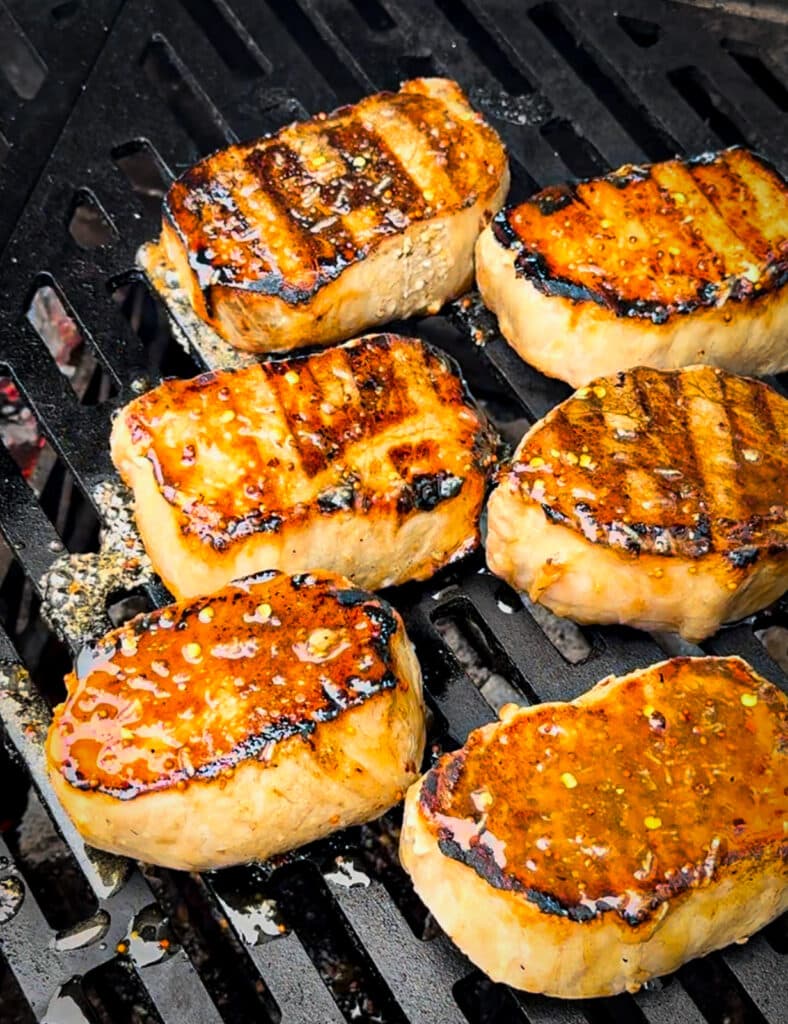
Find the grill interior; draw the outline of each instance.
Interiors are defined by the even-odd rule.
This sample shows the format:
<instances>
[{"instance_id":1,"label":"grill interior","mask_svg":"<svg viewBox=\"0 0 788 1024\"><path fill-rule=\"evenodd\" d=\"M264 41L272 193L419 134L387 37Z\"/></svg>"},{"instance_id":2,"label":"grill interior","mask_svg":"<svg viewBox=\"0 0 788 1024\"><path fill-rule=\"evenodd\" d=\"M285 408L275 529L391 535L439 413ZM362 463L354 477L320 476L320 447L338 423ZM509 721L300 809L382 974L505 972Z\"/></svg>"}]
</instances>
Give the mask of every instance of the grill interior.
<instances>
[{"instance_id":1,"label":"grill interior","mask_svg":"<svg viewBox=\"0 0 788 1024\"><path fill-rule=\"evenodd\" d=\"M386 1022L528 1021L532 1024L732 1024L788 1021L788 926L783 918L748 942L692 963L634 996L572 1004L521 994L489 982L453 948L418 902L396 860L397 813L272 863L199 876L141 868L86 848L56 802L45 776L41 747L52 705L62 698L62 675L84 634L166 599L166 592L142 570L106 587L101 621L61 614L59 636L41 618L42 574L49 572L49 590L69 592L69 575L57 581L62 554L97 551L99 523L113 513L100 487L114 477L107 448L112 411L164 375L189 376L203 368L198 354L178 346L154 293L133 265L137 248L156 233L160 197L170 178L213 149L420 74L455 76L503 136L512 155L513 201L546 184L634 162L746 142L788 172L788 15L782 3L732 3L727 10L656 0L570 0L512 5L501 0L75 0L38 2L0 1L0 373L19 393L14 419L29 428L29 444L15 444L5 422L0 449L0 778L0 1018L54 1022L191 1021ZM613 628L583 630L586 648L563 653L512 592L486 572L479 556L426 585L402 587L389 596L404 615L421 659L432 716L430 756L462 743L468 731L495 716L446 639L449 621L524 702L573 698L608 673L620 674L663 657L665 648L644 634ZM461 363L473 390L511 441L569 391L519 362L473 297L456 303L442 316L406 326L448 349ZM787 684L754 632L788 620L785 604L704 644L709 653L739 653L767 678Z\"/></svg>"}]
</instances>

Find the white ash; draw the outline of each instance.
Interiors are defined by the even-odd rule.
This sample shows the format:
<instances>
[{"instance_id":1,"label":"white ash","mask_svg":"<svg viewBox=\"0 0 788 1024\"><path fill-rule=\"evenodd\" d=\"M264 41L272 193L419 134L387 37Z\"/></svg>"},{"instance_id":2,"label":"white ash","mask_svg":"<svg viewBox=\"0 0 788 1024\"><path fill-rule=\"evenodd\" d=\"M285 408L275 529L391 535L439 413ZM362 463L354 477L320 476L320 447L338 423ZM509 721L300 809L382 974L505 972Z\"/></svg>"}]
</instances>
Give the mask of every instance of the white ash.
<instances>
[{"instance_id":1,"label":"white ash","mask_svg":"<svg viewBox=\"0 0 788 1024\"><path fill-rule=\"evenodd\" d=\"M93 496L103 524L100 540L100 549L97 553L71 554L65 553L56 560L40 581L43 597L41 611L53 631L73 649L105 632L110 624L107 615L107 599L113 593L131 590L152 582L156 578L133 521L131 492L117 481L104 481L95 488Z\"/></svg>"}]
</instances>

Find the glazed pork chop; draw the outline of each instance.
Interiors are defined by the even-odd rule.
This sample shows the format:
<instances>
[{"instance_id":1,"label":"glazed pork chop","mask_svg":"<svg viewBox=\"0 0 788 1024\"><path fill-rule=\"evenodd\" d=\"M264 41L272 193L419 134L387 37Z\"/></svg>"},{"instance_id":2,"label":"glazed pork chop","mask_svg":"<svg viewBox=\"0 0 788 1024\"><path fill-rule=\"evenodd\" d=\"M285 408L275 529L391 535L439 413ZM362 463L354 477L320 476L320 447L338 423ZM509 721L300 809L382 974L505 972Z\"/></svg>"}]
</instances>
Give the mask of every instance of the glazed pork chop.
<instances>
[{"instance_id":1,"label":"glazed pork chop","mask_svg":"<svg viewBox=\"0 0 788 1024\"><path fill-rule=\"evenodd\" d=\"M748 937L788 908L788 865L784 824L788 816L788 699L738 658L674 659L621 678L610 677L573 702L502 708L500 721L472 732L463 748L447 755L407 792L400 855L418 893L449 936L493 981L564 998L596 997L637 990L648 979L671 972L686 961Z\"/></svg>"},{"instance_id":2,"label":"glazed pork chop","mask_svg":"<svg viewBox=\"0 0 788 1024\"><path fill-rule=\"evenodd\" d=\"M689 640L697 641L713 633L721 624L749 615L776 600L788 587L788 401L765 384L703 365L674 372L641 367L593 381L555 408L526 434L492 495L488 511L487 559L491 570L557 613L583 623L625 623L649 630L676 630Z\"/></svg>"},{"instance_id":3,"label":"glazed pork chop","mask_svg":"<svg viewBox=\"0 0 788 1024\"><path fill-rule=\"evenodd\" d=\"M498 439L476 408L449 359L418 340L378 334L314 354L206 374L191 381L170 380L125 406L114 423L111 446L113 461L135 495L136 520L155 569L177 598L209 593L229 581L269 567L295 572L320 568L338 572L371 589L425 577L478 546L479 517L489 477L495 465Z\"/></svg>"},{"instance_id":4,"label":"glazed pork chop","mask_svg":"<svg viewBox=\"0 0 788 1024\"><path fill-rule=\"evenodd\" d=\"M170 606L135 618L82 653L66 682L69 696L56 710L46 746L50 776L61 801L85 839L97 847L173 868L202 871L280 853L349 825L374 818L401 799L406 786L417 776L425 742L420 670L398 614L384 602L331 574L289 576L273 571L236 582L210 598Z\"/></svg>"},{"instance_id":5,"label":"glazed pork chop","mask_svg":"<svg viewBox=\"0 0 788 1024\"><path fill-rule=\"evenodd\" d=\"M777 171L747 149L735 148L686 161L676 160L645 166L627 166L600 178L547 188L521 205L501 211L479 238L476 253L478 285L485 304L496 313L502 334L523 359L545 373L578 387L596 376L639 365L670 368L707 362L737 373L764 374L788 370L788 188Z\"/></svg>"},{"instance_id":6,"label":"glazed pork chop","mask_svg":"<svg viewBox=\"0 0 788 1024\"><path fill-rule=\"evenodd\" d=\"M432 312L471 286L474 248L480 230L500 207L509 187L508 161L499 137L470 106L456 82L432 77L406 82L397 93L384 92L365 98L356 105L290 125L270 137L217 152L191 168L172 185L164 201L162 246L196 312L233 346L254 351L274 351L344 340L371 326L419 313Z\"/></svg>"}]
</instances>

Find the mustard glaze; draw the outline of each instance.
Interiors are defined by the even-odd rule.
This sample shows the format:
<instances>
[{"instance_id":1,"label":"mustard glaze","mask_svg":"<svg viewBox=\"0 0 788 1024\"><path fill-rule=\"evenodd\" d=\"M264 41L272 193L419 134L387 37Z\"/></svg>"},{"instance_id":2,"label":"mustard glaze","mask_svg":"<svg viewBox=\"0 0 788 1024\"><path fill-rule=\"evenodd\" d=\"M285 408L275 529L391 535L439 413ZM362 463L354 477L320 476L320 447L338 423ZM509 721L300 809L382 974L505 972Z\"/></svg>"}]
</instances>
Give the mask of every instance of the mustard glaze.
<instances>
[{"instance_id":1,"label":"mustard glaze","mask_svg":"<svg viewBox=\"0 0 788 1024\"><path fill-rule=\"evenodd\" d=\"M402 683L392 672L390 641L401 625L398 616L385 602L329 574L289 576L271 571L232 584L212 597L172 605L135 618L79 654L73 675L67 678L68 698L57 710L50 739L50 758L70 784L82 789L96 789L123 799L153 790L188 784L189 780L229 777L240 762L252 758L266 764L278 742L299 734L305 741L325 722Z\"/></svg>"},{"instance_id":2,"label":"mustard glaze","mask_svg":"<svg viewBox=\"0 0 788 1024\"><path fill-rule=\"evenodd\" d=\"M445 855L468 864L493 887L520 892L543 911L584 921L611 911L633 926L654 916L663 902L693 888L709 884L724 867L746 871L761 859L786 862L788 852L788 697L737 658L676 659L648 669L615 688L608 698L584 705L541 705L471 734L464 748L446 755L425 778L419 803Z\"/></svg>"}]
</instances>

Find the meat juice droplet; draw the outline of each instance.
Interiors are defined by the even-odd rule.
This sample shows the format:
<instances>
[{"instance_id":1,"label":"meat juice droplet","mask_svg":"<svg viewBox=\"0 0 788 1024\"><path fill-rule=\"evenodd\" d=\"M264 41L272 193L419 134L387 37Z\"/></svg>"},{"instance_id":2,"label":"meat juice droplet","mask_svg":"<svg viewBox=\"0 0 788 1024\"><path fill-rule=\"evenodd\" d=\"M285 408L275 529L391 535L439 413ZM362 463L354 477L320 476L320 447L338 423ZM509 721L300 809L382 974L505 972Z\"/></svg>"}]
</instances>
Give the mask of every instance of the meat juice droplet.
<instances>
[{"instance_id":1,"label":"meat juice droplet","mask_svg":"<svg viewBox=\"0 0 788 1024\"><path fill-rule=\"evenodd\" d=\"M128 956L138 968L143 968L160 962L177 951L179 947L171 934L168 921L157 905L151 904L136 915L130 924L128 934L117 946L117 952Z\"/></svg>"},{"instance_id":2,"label":"meat juice droplet","mask_svg":"<svg viewBox=\"0 0 788 1024\"><path fill-rule=\"evenodd\" d=\"M79 977L73 977L57 990L51 999L41 1020L41 1024L91 1024L82 1007L84 997L81 992L81 986Z\"/></svg>"},{"instance_id":3,"label":"meat juice droplet","mask_svg":"<svg viewBox=\"0 0 788 1024\"><path fill-rule=\"evenodd\" d=\"M222 908L231 924L244 943L251 946L261 945L271 938L280 936L287 930L274 900L254 894L249 899L240 893L217 893Z\"/></svg>"},{"instance_id":4,"label":"meat juice droplet","mask_svg":"<svg viewBox=\"0 0 788 1024\"><path fill-rule=\"evenodd\" d=\"M324 878L331 884L344 888L350 888L358 886L369 887L371 883L370 877L352 860L341 856L336 856L333 869L324 872Z\"/></svg>"}]
</instances>

